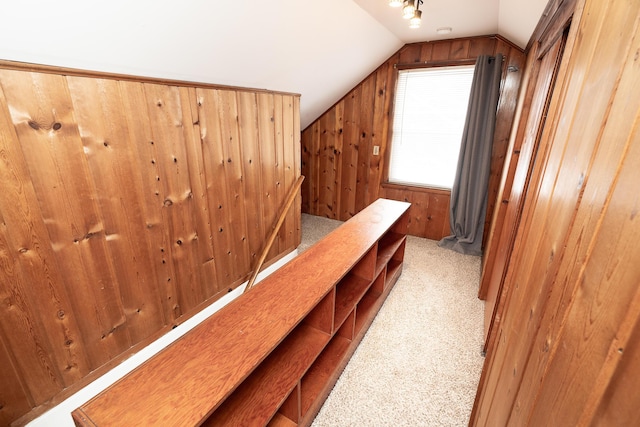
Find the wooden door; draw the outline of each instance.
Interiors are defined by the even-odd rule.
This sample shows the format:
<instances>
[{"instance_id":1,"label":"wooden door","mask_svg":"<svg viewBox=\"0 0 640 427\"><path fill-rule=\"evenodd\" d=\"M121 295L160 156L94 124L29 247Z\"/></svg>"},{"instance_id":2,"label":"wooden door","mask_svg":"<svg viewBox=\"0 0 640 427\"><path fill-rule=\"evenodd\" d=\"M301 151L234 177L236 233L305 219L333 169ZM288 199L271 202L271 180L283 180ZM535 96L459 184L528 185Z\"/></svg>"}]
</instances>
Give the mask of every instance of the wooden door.
<instances>
[{"instance_id":1,"label":"wooden door","mask_svg":"<svg viewBox=\"0 0 640 427\"><path fill-rule=\"evenodd\" d=\"M568 27L554 43L547 47L540 43L534 44L529 52L525 80L532 83L525 86L520 113L521 119L511 146L509 158L503 173L503 183L498 198L501 202L498 208L486 254L479 292L479 297L485 300L484 343L484 352L488 348L492 327L500 321L498 310L499 302L504 286L505 275L513 248L517 229L520 223L523 203L531 180L531 173L537 154L547 147L540 147L540 142L550 101L552 95L568 32Z\"/></svg>"}]
</instances>

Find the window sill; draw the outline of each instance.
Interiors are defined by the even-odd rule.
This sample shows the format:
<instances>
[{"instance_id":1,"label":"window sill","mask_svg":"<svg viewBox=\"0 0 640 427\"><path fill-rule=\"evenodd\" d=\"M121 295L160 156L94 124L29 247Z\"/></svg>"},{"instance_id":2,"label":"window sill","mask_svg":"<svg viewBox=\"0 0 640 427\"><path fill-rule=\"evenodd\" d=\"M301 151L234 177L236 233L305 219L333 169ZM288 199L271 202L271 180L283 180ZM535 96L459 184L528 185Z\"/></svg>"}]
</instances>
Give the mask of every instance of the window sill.
<instances>
[{"instance_id":1,"label":"window sill","mask_svg":"<svg viewBox=\"0 0 640 427\"><path fill-rule=\"evenodd\" d=\"M432 194L436 194L450 196L452 190L435 187L420 186L416 185L408 184L393 183L389 182L384 182L380 185L384 188L387 188L395 190L404 191L420 192Z\"/></svg>"}]
</instances>

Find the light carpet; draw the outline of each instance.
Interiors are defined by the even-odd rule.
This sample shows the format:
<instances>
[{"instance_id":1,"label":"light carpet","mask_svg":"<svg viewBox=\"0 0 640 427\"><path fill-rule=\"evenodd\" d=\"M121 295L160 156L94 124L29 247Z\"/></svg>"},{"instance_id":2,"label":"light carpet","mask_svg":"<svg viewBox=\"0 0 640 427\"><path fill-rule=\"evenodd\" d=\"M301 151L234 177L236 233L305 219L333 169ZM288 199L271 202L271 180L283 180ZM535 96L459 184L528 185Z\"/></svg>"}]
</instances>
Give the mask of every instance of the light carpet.
<instances>
[{"instance_id":1,"label":"light carpet","mask_svg":"<svg viewBox=\"0 0 640 427\"><path fill-rule=\"evenodd\" d=\"M464 255L438 247L435 241L408 236L402 273L313 423L313 427L358 426L464 426L468 423L483 361L481 353L483 329L483 304L477 297L481 263L480 257ZM302 214L302 251L340 225L340 221Z\"/></svg>"}]
</instances>

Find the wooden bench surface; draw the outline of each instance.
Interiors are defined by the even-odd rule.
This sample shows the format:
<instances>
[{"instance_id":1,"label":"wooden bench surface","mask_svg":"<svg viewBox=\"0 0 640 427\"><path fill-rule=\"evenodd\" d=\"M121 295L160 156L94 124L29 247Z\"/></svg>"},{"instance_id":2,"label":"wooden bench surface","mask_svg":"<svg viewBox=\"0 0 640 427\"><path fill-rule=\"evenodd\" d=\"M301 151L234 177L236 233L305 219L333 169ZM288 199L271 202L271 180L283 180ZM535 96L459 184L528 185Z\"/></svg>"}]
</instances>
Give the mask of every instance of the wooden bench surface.
<instances>
[{"instance_id":1,"label":"wooden bench surface","mask_svg":"<svg viewBox=\"0 0 640 427\"><path fill-rule=\"evenodd\" d=\"M318 303L359 259L365 254L408 207L408 203L379 199L316 244L272 274L248 292L233 301L119 381L73 412L74 419L78 425L152 425L175 426L197 425L207 418L217 407L270 353Z\"/></svg>"}]
</instances>

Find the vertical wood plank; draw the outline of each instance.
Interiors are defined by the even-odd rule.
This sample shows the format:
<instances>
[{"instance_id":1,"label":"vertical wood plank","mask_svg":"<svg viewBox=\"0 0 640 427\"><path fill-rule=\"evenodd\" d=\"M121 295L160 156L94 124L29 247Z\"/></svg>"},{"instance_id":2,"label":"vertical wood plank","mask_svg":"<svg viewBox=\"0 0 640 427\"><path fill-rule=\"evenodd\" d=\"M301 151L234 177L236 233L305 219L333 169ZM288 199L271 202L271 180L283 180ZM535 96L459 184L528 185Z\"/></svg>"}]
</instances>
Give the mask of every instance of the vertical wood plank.
<instances>
[{"instance_id":1,"label":"vertical wood plank","mask_svg":"<svg viewBox=\"0 0 640 427\"><path fill-rule=\"evenodd\" d=\"M128 131L121 123L126 123L116 81L75 77L67 77L73 107L88 164L98 195L98 202L104 223L106 244L113 259L118 288L122 299L116 309L124 312L132 341L137 342L151 335L163 325L162 308L158 297L151 257L144 233L145 223L138 205L142 194L139 177L135 171L136 164L132 145L127 141Z\"/></svg>"},{"instance_id":2,"label":"vertical wood plank","mask_svg":"<svg viewBox=\"0 0 640 427\"><path fill-rule=\"evenodd\" d=\"M371 203L369 186L374 184L369 182L369 177L370 163L372 155L372 141L373 111L372 106L374 101L375 81L375 76L370 76L361 83L362 89L360 93L360 103L358 119L359 124L358 147L357 179L356 183L357 187L356 194L355 207L357 212L363 209Z\"/></svg>"},{"instance_id":3,"label":"vertical wood plank","mask_svg":"<svg viewBox=\"0 0 640 427\"><path fill-rule=\"evenodd\" d=\"M259 114L258 116L259 146L261 162L262 180L261 178L264 193L262 198L265 202L264 213L264 229L266 234L270 234L277 221L278 216L276 200L277 200L277 163L275 147L275 128L274 95L259 93L257 98ZM271 248L267 258L269 259L278 253L278 247L276 245ZM309 145L308 150L313 149ZM306 203L312 203L307 199ZM310 174L313 172L309 171L306 173Z\"/></svg>"},{"instance_id":4,"label":"vertical wood plank","mask_svg":"<svg viewBox=\"0 0 640 427\"><path fill-rule=\"evenodd\" d=\"M250 268L254 268L268 235L265 231L264 216L264 206L261 202L263 191L260 171L262 163L260 155L258 132L257 99L255 94L247 92L238 92L239 144L242 148L242 179L244 186L244 209L247 213L247 237L250 260Z\"/></svg>"},{"instance_id":5,"label":"vertical wood plank","mask_svg":"<svg viewBox=\"0 0 640 427\"><path fill-rule=\"evenodd\" d=\"M158 166L160 189L160 196L168 233L168 242L175 275L175 284L178 299L175 303L174 309L178 317L193 308L203 299L202 290L199 285L202 280L197 260L197 231L195 223L195 209L189 174L189 168L186 150L182 108L179 90L175 87L156 84L143 84L150 119L153 124L152 135L157 156L150 161Z\"/></svg>"},{"instance_id":6,"label":"vertical wood plank","mask_svg":"<svg viewBox=\"0 0 640 427\"><path fill-rule=\"evenodd\" d=\"M375 80L371 137L372 151L369 169L368 183L371 183L369 187L369 199L371 203L379 197L380 187L379 183L383 181L382 172L383 160L386 153L386 140L387 140L389 108L390 104L387 100L390 98L387 95L387 82L388 74L386 69L378 69L375 74ZM378 147L379 152L378 156L373 154L373 147Z\"/></svg>"},{"instance_id":7,"label":"vertical wood plank","mask_svg":"<svg viewBox=\"0 0 640 427\"><path fill-rule=\"evenodd\" d=\"M465 59L469 57L470 43L470 39L460 39L451 41L449 56L449 60L456 60Z\"/></svg>"},{"instance_id":8,"label":"vertical wood plank","mask_svg":"<svg viewBox=\"0 0 640 427\"><path fill-rule=\"evenodd\" d=\"M320 143L319 170L320 178L318 187L321 191L318 206L318 215L329 218L335 218L334 214L336 195L334 183L336 179L335 156L335 139L336 113L337 109L333 109L330 114L325 114L319 121L319 145Z\"/></svg>"},{"instance_id":9,"label":"vertical wood plank","mask_svg":"<svg viewBox=\"0 0 640 427\"><path fill-rule=\"evenodd\" d=\"M216 265L214 256L213 241L206 187L206 174L204 162L201 137L198 98L195 88L179 87L181 107L183 116L182 121L185 138L186 159L188 164L189 178L194 206L195 223L196 233L194 237L194 243L201 280L199 284L202 301L223 290L224 286L217 281Z\"/></svg>"},{"instance_id":10,"label":"vertical wood plank","mask_svg":"<svg viewBox=\"0 0 640 427\"><path fill-rule=\"evenodd\" d=\"M1 328L0 330L0 378L2 378L3 385L0 389L0 401L3 405L0 408L0 424L4 425L8 425L23 414L29 411L33 404L33 400L26 390L16 365L7 348L6 341ZM0 246L0 266L5 267L3 250ZM3 245L2 239L0 236L0 245ZM1 289L0 287L0 293L3 293Z\"/></svg>"},{"instance_id":11,"label":"vertical wood plank","mask_svg":"<svg viewBox=\"0 0 640 427\"><path fill-rule=\"evenodd\" d=\"M433 43L432 54L432 61L445 61L450 59L451 45L451 41L437 41Z\"/></svg>"},{"instance_id":12,"label":"vertical wood plank","mask_svg":"<svg viewBox=\"0 0 640 427\"><path fill-rule=\"evenodd\" d=\"M230 190L227 184L226 166L228 160L223 149L223 139L221 119L217 109L222 108L219 91L214 89L197 89L198 98L201 136L203 147L203 156L206 173L206 185L214 252L218 282L228 284L233 282L238 275L236 265L232 262L233 244L233 233L230 228L232 212L230 197Z\"/></svg>"},{"instance_id":13,"label":"vertical wood plank","mask_svg":"<svg viewBox=\"0 0 640 427\"><path fill-rule=\"evenodd\" d=\"M297 181L301 174L301 133L300 110L300 96L296 95L293 98L292 124L293 128L293 149L294 171L294 179ZM296 248L300 245L302 236L301 227L302 227L300 214L298 214L301 210L302 191L300 191L291 209L293 213L294 221L294 248Z\"/></svg>"},{"instance_id":14,"label":"vertical wood plank","mask_svg":"<svg viewBox=\"0 0 640 427\"><path fill-rule=\"evenodd\" d=\"M283 112L282 119L283 129L283 159L282 166L284 174L284 199L278 210L283 210L286 198L298 177L297 164L298 160L295 157L297 151L295 148L299 137L294 134L297 127L293 124L294 110L294 101L295 97L292 95L283 95ZM283 244L280 248L280 252L294 249L297 238L295 221L296 213L293 209L288 209L285 221L282 226L281 233L284 237Z\"/></svg>"},{"instance_id":15,"label":"vertical wood plank","mask_svg":"<svg viewBox=\"0 0 640 427\"><path fill-rule=\"evenodd\" d=\"M340 191L342 179L342 155L344 139L344 101L340 101L335 107L336 117L333 132L333 153L331 166L333 170L333 182L330 183L332 188L334 189L332 197L333 208L331 212L333 219L338 219L341 211L341 202Z\"/></svg>"},{"instance_id":16,"label":"vertical wood plank","mask_svg":"<svg viewBox=\"0 0 640 427\"><path fill-rule=\"evenodd\" d=\"M277 199L276 208L278 215L285 201L287 191L285 181L286 177L283 165L285 161L284 146L286 138L284 133L285 131L283 121L283 117L286 101L283 96L278 95L274 98L275 136L276 170L277 177L276 184L276 189ZM274 244L277 243L279 252L287 245L286 239L287 227L284 223L278 234L278 238Z\"/></svg>"},{"instance_id":17,"label":"vertical wood plank","mask_svg":"<svg viewBox=\"0 0 640 427\"><path fill-rule=\"evenodd\" d=\"M470 39L469 48L469 57L471 58L479 56L487 53L488 52L495 52L495 45L497 40L493 37L476 37Z\"/></svg>"},{"instance_id":18,"label":"vertical wood plank","mask_svg":"<svg viewBox=\"0 0 640 427\"><path fill-rule=\"evenodd\" d=\"M84 347L92 368L100 366L131 345L130 336L125 326L126 318L122 310L114 272L106 245L104 223L96 202L98 197L90 175L64 77L48 74L28 73L2 70L1 75L3 87L25 158L51 242L56 261L65 279L53 286L65 285L72 304L72 311L77 317ZM75 377L83 374L76 371L71 378ZM66 374L70 374L73 369L67 369Z\"/></svg>"},{"instance_id":19,"label":"vertical wood plank","mask_svg":"<svg viewBox=\"0 0 640 427\"><path fill-rule=\"evenodd\" d=\"M124 114L131 144L135 150L137 169L142 185L143 194L137 205L142 209L145 222L145 231L155 277L155 284L162 308L165 325L173 323L179 316L177 283L172 258L172 247L167 225L167 213L163 206L163 196L164 192L159 165L156 160L159 156L151 129L153 125L150 121L144 87L142 83L119 81L118 84L123 103Z\"/></svg>"},{"instance_id":20,"label":"vertical wood plank","mask_svg":"<svg viewBox=\"0 0 640 427\"><path fill-rule=\"evenodd\" d=\"M345 99L344 109L343 144L342 155L340 195L340 214L339 219L344 221L353 216L358 212L356 208L357 175L359 151L358 138L359 128L357 114L361 90L358 87L349 94Z\"/></svg>"},{"instance_id":21,"label":"vertical wood plank","mask_svg":"<svg viewBox=\"0 0 640 427\"><path fill-rule=\"evenodd\" d=\"M414 63L421 62L421 56L422 46L418 42L413 44L408 44L402 47L399 52L398 58L398 62L402 64L410 63Z\"/></svg>"}]
</instances>

